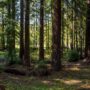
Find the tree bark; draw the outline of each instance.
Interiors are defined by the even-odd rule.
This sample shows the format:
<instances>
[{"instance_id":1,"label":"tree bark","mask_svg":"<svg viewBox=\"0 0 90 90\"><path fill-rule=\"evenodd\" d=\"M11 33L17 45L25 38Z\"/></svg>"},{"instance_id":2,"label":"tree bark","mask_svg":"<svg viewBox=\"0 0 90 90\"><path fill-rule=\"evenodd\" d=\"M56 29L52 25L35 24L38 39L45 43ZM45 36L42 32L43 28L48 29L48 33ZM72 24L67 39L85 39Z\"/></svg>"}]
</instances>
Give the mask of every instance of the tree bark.
<instances>
[{"instance_id":1,"label":"tree bark","mask_svg":"<svg viewBox=\"0 0 90 90\"><path fill-rule=\"evenodd\" d=\"M87 6L87 10L88 8L87 13L87 17L86 30L86 39L85 52L87 59L88 57L89 62L90 62L89 58L90 60L90 2Z\"/></svg>"},{"instance_id":2,"label":"tree bark","mask_svg":"<svg viewBox=\"0 0 90 90\"><path fill-rule=\"evenodd\" d=\"M24 4L23 0L20 0L20 49L19 56L22 64L24 64Z\"/></svg>"},{"instance_id":3,"label":"tree bark","mask_svg":"<svg viewBox=\"0 0 90 90\"><path fill-rule=\"evenodd\" d=\"M29 19L30 5L30 1L29 0L25 0L25 47L24 51L25 59L24 57L25 63L26 66L30 66L31 62L30 61L30 46L29 48L30 44L30 40L29 39L30 35L28 34L30 34L29 29L29 23L30 19Z\"/></svg>"},{"instance_id":4,"label":"tree bark","mask_svg":"<svg viewBox=\"0 0 90 90\"><path fill-rule=\"evenodd\" d=\"M53 23L52 28L52 65L53 69L57 71L61 69L61 0L53 0L53 10L54 8L53 17L53 22L52 25Z\"/></svg>"},{"instance_id":5,"label":"tree bark","mask_svg":"<svg viewBox=\"0 0 90 90\"><path fill-rule=\"evenodd\" d=\"M39 60L44 60L44 0L40 0L40 5L41 3L40 8L40 38L39 45L40 43L39 50Z\"/></svg>"}]
</instances>

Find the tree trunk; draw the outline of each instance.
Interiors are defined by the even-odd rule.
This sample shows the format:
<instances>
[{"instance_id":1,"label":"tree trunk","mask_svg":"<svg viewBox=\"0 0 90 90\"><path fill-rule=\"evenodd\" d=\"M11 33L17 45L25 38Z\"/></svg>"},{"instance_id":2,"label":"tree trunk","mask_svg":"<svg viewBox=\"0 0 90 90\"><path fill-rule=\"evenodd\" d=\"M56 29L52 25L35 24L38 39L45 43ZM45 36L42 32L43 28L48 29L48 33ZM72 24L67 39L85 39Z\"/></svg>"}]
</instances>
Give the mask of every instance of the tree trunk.
<instances>
[{"instance_id":1,"label":"tree trunk","mask_svg":"<svg viewBox=\"0 0 90 90\"><path fill-rule=\"evenodd\" d=\"M20 49L19 56L22 64L24 64L24 4L23 0L20 0Z\"/></svg>"},{"instance_id":2,"label":"tree trunk","mask_svg":"<svg viewBox=\"0 0 90 90\"><path fill-rule=\"evenodd\" d=\"M13 31L12 34L13 38L12 47L14 51L15 49L15 13L16 15L15 11L16 13L15 6L16 1L14 0L12 0L11 4L12 12L12 18L13 22L12 20L12 27Z\"/></svg>"},{"instance_id":3,"label":"tree trunk","mask_svg":"<svg viewBox=\"0 0 90 90\"><path fill-rule=\"evenodd\" d=\"M44 0L40 0L40 5L41 3L40 8L40 39L39 44L40 42L39 53L39 60L44 60Z\"/></svg>"},{"instance_id":4,"label":"tree trunk","mask_svg":"<svg viewBox=\"0 0 90 90\"><path fill-rule=\"evenodd\" d=\"M53 0L53 10L54 8L53 17L53 22L52 25L53 23L52 28L52 65L53 69L57 71L61 69L61 0Z\"/></svg>"},{"instance_id":5,"label":"tree trunk","mask_svg":"<svg viewBox=\"0 0 90 90\"><path fill-rule=\"evenodd\" d=\"M89 58L90 60L90 29L89 31L90 27L90 2L87 6L87 10L88 8L87 13L87 17L86 30L86 43L85 47L86 51L85 50L86 56L88 58L89 62L90 62Z\"/></svg>"},{"instance_id":6,"label":"tree trunk","mask_svg":"<svg viewBox=\"0 0 90 90\"><path fill-rule=\"evenodd\" d=\"M30 35L28 34L30 34L29 29L29 20L30 22L29 17L30 8L30 4L29 0L25 0L25 47L24 51L25 59L24 57L25 63L26 66L30 66L30 62L31 64L30 59L30 46L29 48L30 44L30 40L29 39Z\"/></svg>"},{"instance_id":7,"label":"tree trunk","mask_svg":"<svg viewBox=\"0 0 90 90\"><path fill-rule=\"evenodd\" d=\"M4 8L2 8L3 12L2 10L2 38L1 36L2 40L1 39L2 43L1 41L2 45L2 50L6 49L5 48L5 29L4 25L5 27L4 23L5 25L4 16Z\"/></svg>"}]
</instances>

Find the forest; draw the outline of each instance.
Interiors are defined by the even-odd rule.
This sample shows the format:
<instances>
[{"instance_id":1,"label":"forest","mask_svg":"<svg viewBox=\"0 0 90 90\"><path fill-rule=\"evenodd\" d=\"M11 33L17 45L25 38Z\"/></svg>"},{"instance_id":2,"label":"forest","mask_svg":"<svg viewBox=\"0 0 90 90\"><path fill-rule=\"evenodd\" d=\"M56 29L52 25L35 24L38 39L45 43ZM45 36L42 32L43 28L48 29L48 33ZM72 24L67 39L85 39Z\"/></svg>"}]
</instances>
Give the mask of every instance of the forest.
<instances>
[{"instance_id":1,"label":"forest","mask_svg":"<svg viewBox=\"0 0 90 90\"><path fill-rule=\"evenodd\" d=\"M90 32L90 0L0 0L0 90L90 90L90 36L89 38Z\"/></svg>"}]
</instances>

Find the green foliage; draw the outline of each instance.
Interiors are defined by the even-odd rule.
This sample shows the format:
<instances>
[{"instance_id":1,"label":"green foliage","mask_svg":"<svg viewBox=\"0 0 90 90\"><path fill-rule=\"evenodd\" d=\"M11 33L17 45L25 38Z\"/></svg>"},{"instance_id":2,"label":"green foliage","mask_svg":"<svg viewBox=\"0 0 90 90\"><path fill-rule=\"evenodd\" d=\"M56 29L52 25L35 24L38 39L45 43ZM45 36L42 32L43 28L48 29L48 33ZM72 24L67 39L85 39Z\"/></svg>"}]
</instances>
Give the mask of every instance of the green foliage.
<instances>
[{"instance_id":1,"label":"green foliage","mask_svg":"<svg viewBox=\"0 0 90 90\"><path fill-rule=\"evenodd\" d=\"M6 18L5 22L6 26L5 28L5 32L7 39L6 47L7 49L6 57L8 60L8 64L14 64L12 63L16 62L16 51L14 47L14 43L15 39L14 34L16 33L16 29L15 28L16 24L15 20L11 19L11 16L10 18L6 16L5 20Z\"/></svg>"},{"instance_id":2,"label":"green foliage","mask_svg":"<svg viewBox=\"0 0 90 90\"><path fill-rule=\"evenodd\" d=\"M15 58L9 61L9 65L17 64L21 64L20 59L17 58L17 57L13 57Z\"/></svg>"},{"instance_id":3,"label":"green foliage","mask_svg":"<svg viewBox=\"0 0 90 90\"><path fill-rule=\"evenodd\" d=\"M5 56L8 60L7 59L7 64L11 65L16 64L21 64L19 57L16 55L16 51L12 50L14 51L10 51L5 54Z\"/></svg>"},{"instance_id":4,"label":"green foliage","mask_svg":"<svg viewBox=\"0 0 90 90\"><path fill-rule=\"evenodd\" d=\"M70 62L74 62L78 61L80 57L78 52L76 51L78 50L70 50L67 54L66 56L68 61Z\"/></svg>"},{"instance_id":5,"label":"green foliage","mask_svg":"<svg viewBox=\"0 0 90 90\"><path fill-rule=\"evenodd\" d=\"M38 48L36 47L32 47L29 49L33 52L38 50Z\"/></svg>"},{"instance_id":6,"label":"green foliage","mask_svg":"<svg viewBox=\"0 0 90 90\"><path fill-rule=\"evenodd\" d=\"M49 73L48 68L44 61L39 61L37 65L35 67L35 74L39 76L47 76Z\"/></svg>"},{"instance_id":7,"label":"green foliage","mask_svg":"<svg viewBox=\"0 0 90 90\"><path fill-rule=\"evenodd\" d=\"M44 60L40 61L39 62L37 65L37 68L40 69L47 69L47 65L46 65Z\"/></svg>"}]
</instances>

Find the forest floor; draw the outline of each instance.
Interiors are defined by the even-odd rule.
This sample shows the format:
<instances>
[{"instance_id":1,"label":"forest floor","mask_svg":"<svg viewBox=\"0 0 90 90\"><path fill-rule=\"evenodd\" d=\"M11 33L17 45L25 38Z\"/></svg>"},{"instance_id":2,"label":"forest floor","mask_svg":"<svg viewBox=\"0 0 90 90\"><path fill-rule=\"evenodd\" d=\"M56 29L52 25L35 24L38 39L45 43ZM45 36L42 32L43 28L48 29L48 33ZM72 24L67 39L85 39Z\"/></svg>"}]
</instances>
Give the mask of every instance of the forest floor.
<instances>
[{"instance_id":1,"label":"forest floor","mask_svg":"<svg viewBox=\"0 0 90 90\"><path fill-rule=\"evenodd\" d=\"M74 65L69 66L71 67L66 66L62 71L58 72L53 72L53 74L48 76L41 77L27 76L23 76L15 75L4 73L0 73L0 84L1 84L5 85L6 89L7 90L90 90L90 66L86 66Z\"/></svg>"}]
</instances>

